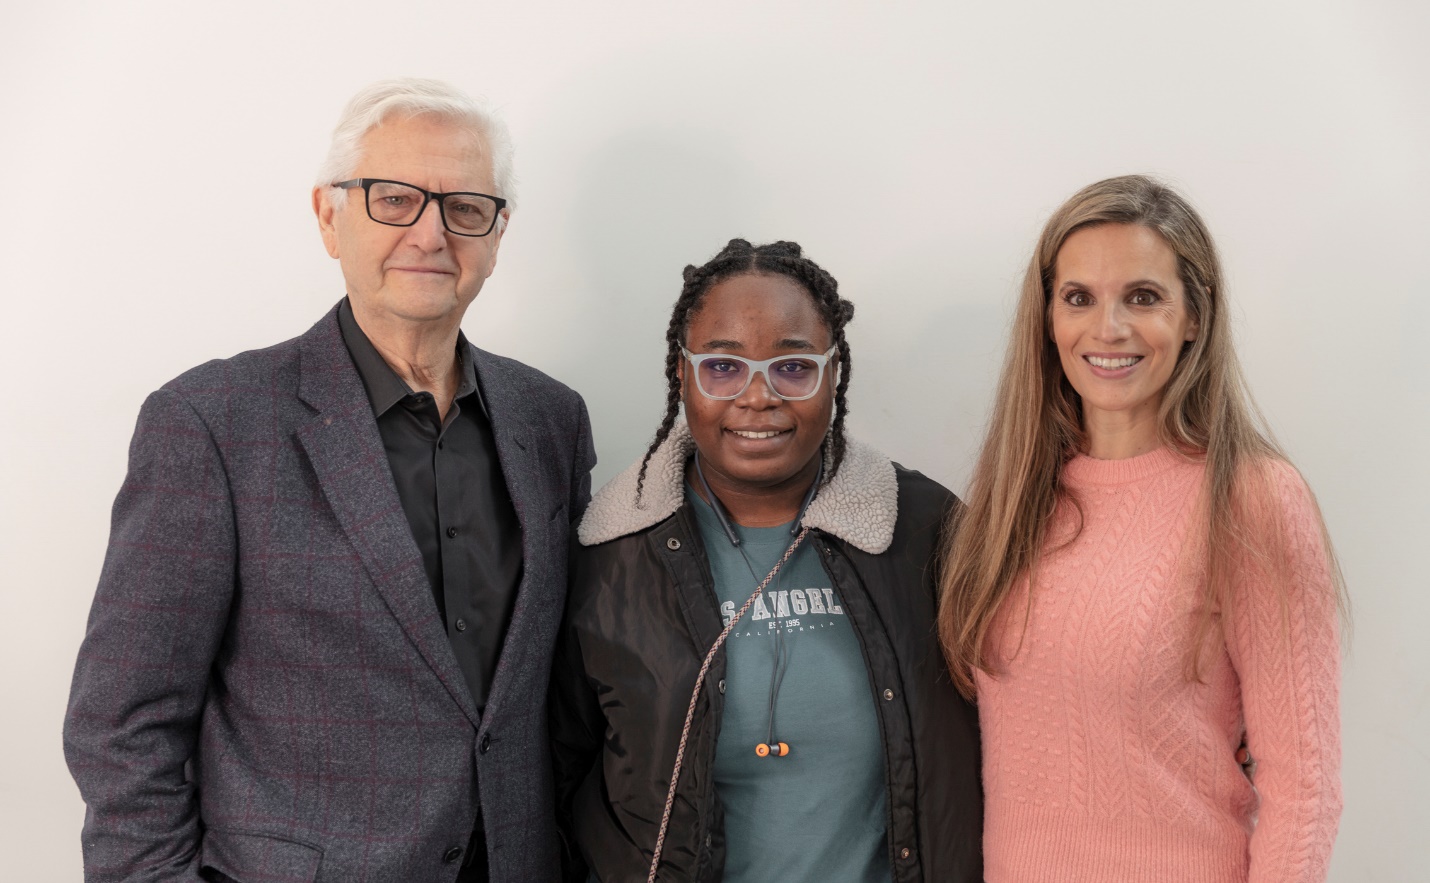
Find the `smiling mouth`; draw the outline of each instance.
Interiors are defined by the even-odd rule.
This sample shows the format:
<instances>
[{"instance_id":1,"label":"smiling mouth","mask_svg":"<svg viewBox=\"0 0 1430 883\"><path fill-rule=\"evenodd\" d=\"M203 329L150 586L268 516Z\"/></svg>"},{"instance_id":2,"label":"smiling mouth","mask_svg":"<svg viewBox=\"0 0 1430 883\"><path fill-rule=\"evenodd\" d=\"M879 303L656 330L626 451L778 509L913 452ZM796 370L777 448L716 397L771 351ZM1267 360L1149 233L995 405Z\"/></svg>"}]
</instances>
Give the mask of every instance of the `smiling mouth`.
<instances>
[{"instance_id":1,"label":"smiling mouth","mask_svg":"<svg viewBox=\"0 0 1430 883\"><path fill-rule=\"evenodd\" d=\"M766 439L775 437L791 431L791 430L752 431L744 430L728 429L728 431L740 437L750 439Z\"/></svg>"},{"instance_id":2,"label":"smiling mouth","mask_svg":"<svg viewBox=\"0 0 1430 883\"><path fill-rule=\"evenodd\" d=\"M1132 356L1116 358L1108 358L1088 355L1083 357L1087 362L1095 367L1107 370L1114 370L1129 367L1136 364L1142 360L1143 356Z\"/></svg>"}]
</instances>

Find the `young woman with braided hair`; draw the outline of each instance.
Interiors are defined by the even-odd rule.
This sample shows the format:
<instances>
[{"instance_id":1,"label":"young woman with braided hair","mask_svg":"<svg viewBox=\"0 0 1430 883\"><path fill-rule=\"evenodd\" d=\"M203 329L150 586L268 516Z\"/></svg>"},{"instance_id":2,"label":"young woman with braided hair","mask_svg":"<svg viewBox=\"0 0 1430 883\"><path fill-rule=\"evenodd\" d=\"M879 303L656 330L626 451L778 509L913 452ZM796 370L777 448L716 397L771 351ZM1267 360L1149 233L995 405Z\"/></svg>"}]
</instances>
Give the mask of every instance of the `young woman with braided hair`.
<instances>
[{"instance_id":1,"label":"young woman with braided hair","mask_svg":"<svg viewBox=\"0 0 1430 883\"><path fill-rule=\"evenodd\" d=\"M638 476L638 491L643 481L650 458L668 437L679 413L681 398L680 376L683 341L691 313L699 304L711 285L724 277L751 272L776 273L790 277L804 287L823 323L833 334L839 367L835 398L835 416L828 433L832 466L828 478L832 478L843 458L845 443L843 428L847 410L846 393L852 372L852 364L844 329L853 316L854 304L839 297L836 280L816 263L803 257L798 244L783 241L756 248L744 240L736 238L704 266L687 265L683 273L685 285L674 307L666 335L667 349L665 372L668 387L666 410L654 439L642 461Z\"/></svg>"},{"instance_id":2,"label":"young woman with braided hair","mask_svg":"<svg viewBox=\"0 0 1430 883\"><path fill-rule=\"evenodd\" d=\"M667 333L668 405L646 456L597 493L581 522L567 609L553 677L553 721L559 821L566 836L569 880L756 881L981 881L981 797L977 716L947 678L935 633L935 577L929 565L955 498L943 487L845 436L844 424L851 360L844 329L855 313L832 277L788 241L758 246L736 238L703 267L688 266Z\"/></svg>"}]
</instances>

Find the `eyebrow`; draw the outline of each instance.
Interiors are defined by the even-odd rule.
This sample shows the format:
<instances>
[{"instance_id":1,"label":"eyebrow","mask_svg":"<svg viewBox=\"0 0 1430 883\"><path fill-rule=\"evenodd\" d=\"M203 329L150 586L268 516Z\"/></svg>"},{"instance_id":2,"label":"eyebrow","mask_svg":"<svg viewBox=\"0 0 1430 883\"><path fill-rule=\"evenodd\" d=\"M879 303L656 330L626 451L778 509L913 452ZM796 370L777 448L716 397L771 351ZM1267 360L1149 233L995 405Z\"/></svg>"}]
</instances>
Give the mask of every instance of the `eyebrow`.
<instances>
[{"instance_id":1,"label":"eyebrow","mask_svg":"<svg viewBox=\"0 0 1430 883\"><path fill-rule=\"evenodd\" d=\"M1140 288L1154 288L1164 292L1169 291L1168 287L1162 283L1152 279L1141 279L1128 283L1123 290L1130 290ZM1059 291L1072 287L1077 287L1086 289L1092 287L1076 280L1065 280L1058 288Z\"/></svg>"},{"instance_id":2,"label":"eyebrow","mask_svg":"<svg viewBox=\"0 0 1430 883\"><path fill-rule=\"evenodd\" d=\"M811 341L801 338L782 338L774 343L776 349L804 350L815 351L815 346ZM727 339L711 339L704 344L704 348L707 352L713 350L739 350L745 348L741 342Z\"/></svg>"}]
</instances>

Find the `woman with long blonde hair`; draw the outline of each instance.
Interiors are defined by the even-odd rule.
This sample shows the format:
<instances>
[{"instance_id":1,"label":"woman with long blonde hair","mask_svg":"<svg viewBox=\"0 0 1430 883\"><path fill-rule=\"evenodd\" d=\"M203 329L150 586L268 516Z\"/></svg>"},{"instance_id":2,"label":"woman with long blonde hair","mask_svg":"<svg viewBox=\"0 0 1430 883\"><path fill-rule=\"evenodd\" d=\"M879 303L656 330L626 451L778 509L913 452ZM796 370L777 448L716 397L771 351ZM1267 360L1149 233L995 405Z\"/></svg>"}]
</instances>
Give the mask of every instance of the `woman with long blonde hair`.
<instances>
[{"instance_id":1,"label":"woman with long blonde hair","mask_svg":"<svg viewBox=\"0 0 1430 883\"><path fill-rule=\"evenodd\" d=\"M1206 226L1185 199L1152 178L1128 176L1099 181L1074 195L1047 221L1026 274L989 428L959 522L945 548L939 627L958 689L978 701L983 741L985 875L989 883L1074 880L1223 881L1324 881L1339 816L1338 625L1345 595L1315 498L1261 423L1246 391L1232 343L1220 262Z\"/></svg>"}]
</instances>

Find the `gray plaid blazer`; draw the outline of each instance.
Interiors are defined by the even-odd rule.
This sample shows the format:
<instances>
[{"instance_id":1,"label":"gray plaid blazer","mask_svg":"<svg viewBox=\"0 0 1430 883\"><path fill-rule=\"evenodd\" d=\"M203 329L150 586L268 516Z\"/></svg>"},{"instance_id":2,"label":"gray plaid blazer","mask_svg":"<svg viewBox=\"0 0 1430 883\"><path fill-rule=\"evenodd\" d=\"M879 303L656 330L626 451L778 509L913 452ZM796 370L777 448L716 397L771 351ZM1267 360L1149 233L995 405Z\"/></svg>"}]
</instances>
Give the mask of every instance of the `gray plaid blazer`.
<instances>
[{"instance_id":1,"label":"gray plaid blazer","mask_svg":"<svg viewBox=\"0 0 1430 883\"><path fill-rule=\"evenodd\" d=\"M594 453L585 406L578 394L526 365L474 349L472 353L504 474L522 529L524 572L485 713L478 713L439 620L366 393L341 337L335 309L299 339L193 368L145 400L131 446L127 476L115 502L109 547L75 671L64 731L65 758L88 806L82 839L87 880L165 881L234 878L245 883L452 881L480 811L493 881L545 881L558 875L545 707L551 654L566 592L568 528L587 503Z\"/></svg>"}]
</instances>

